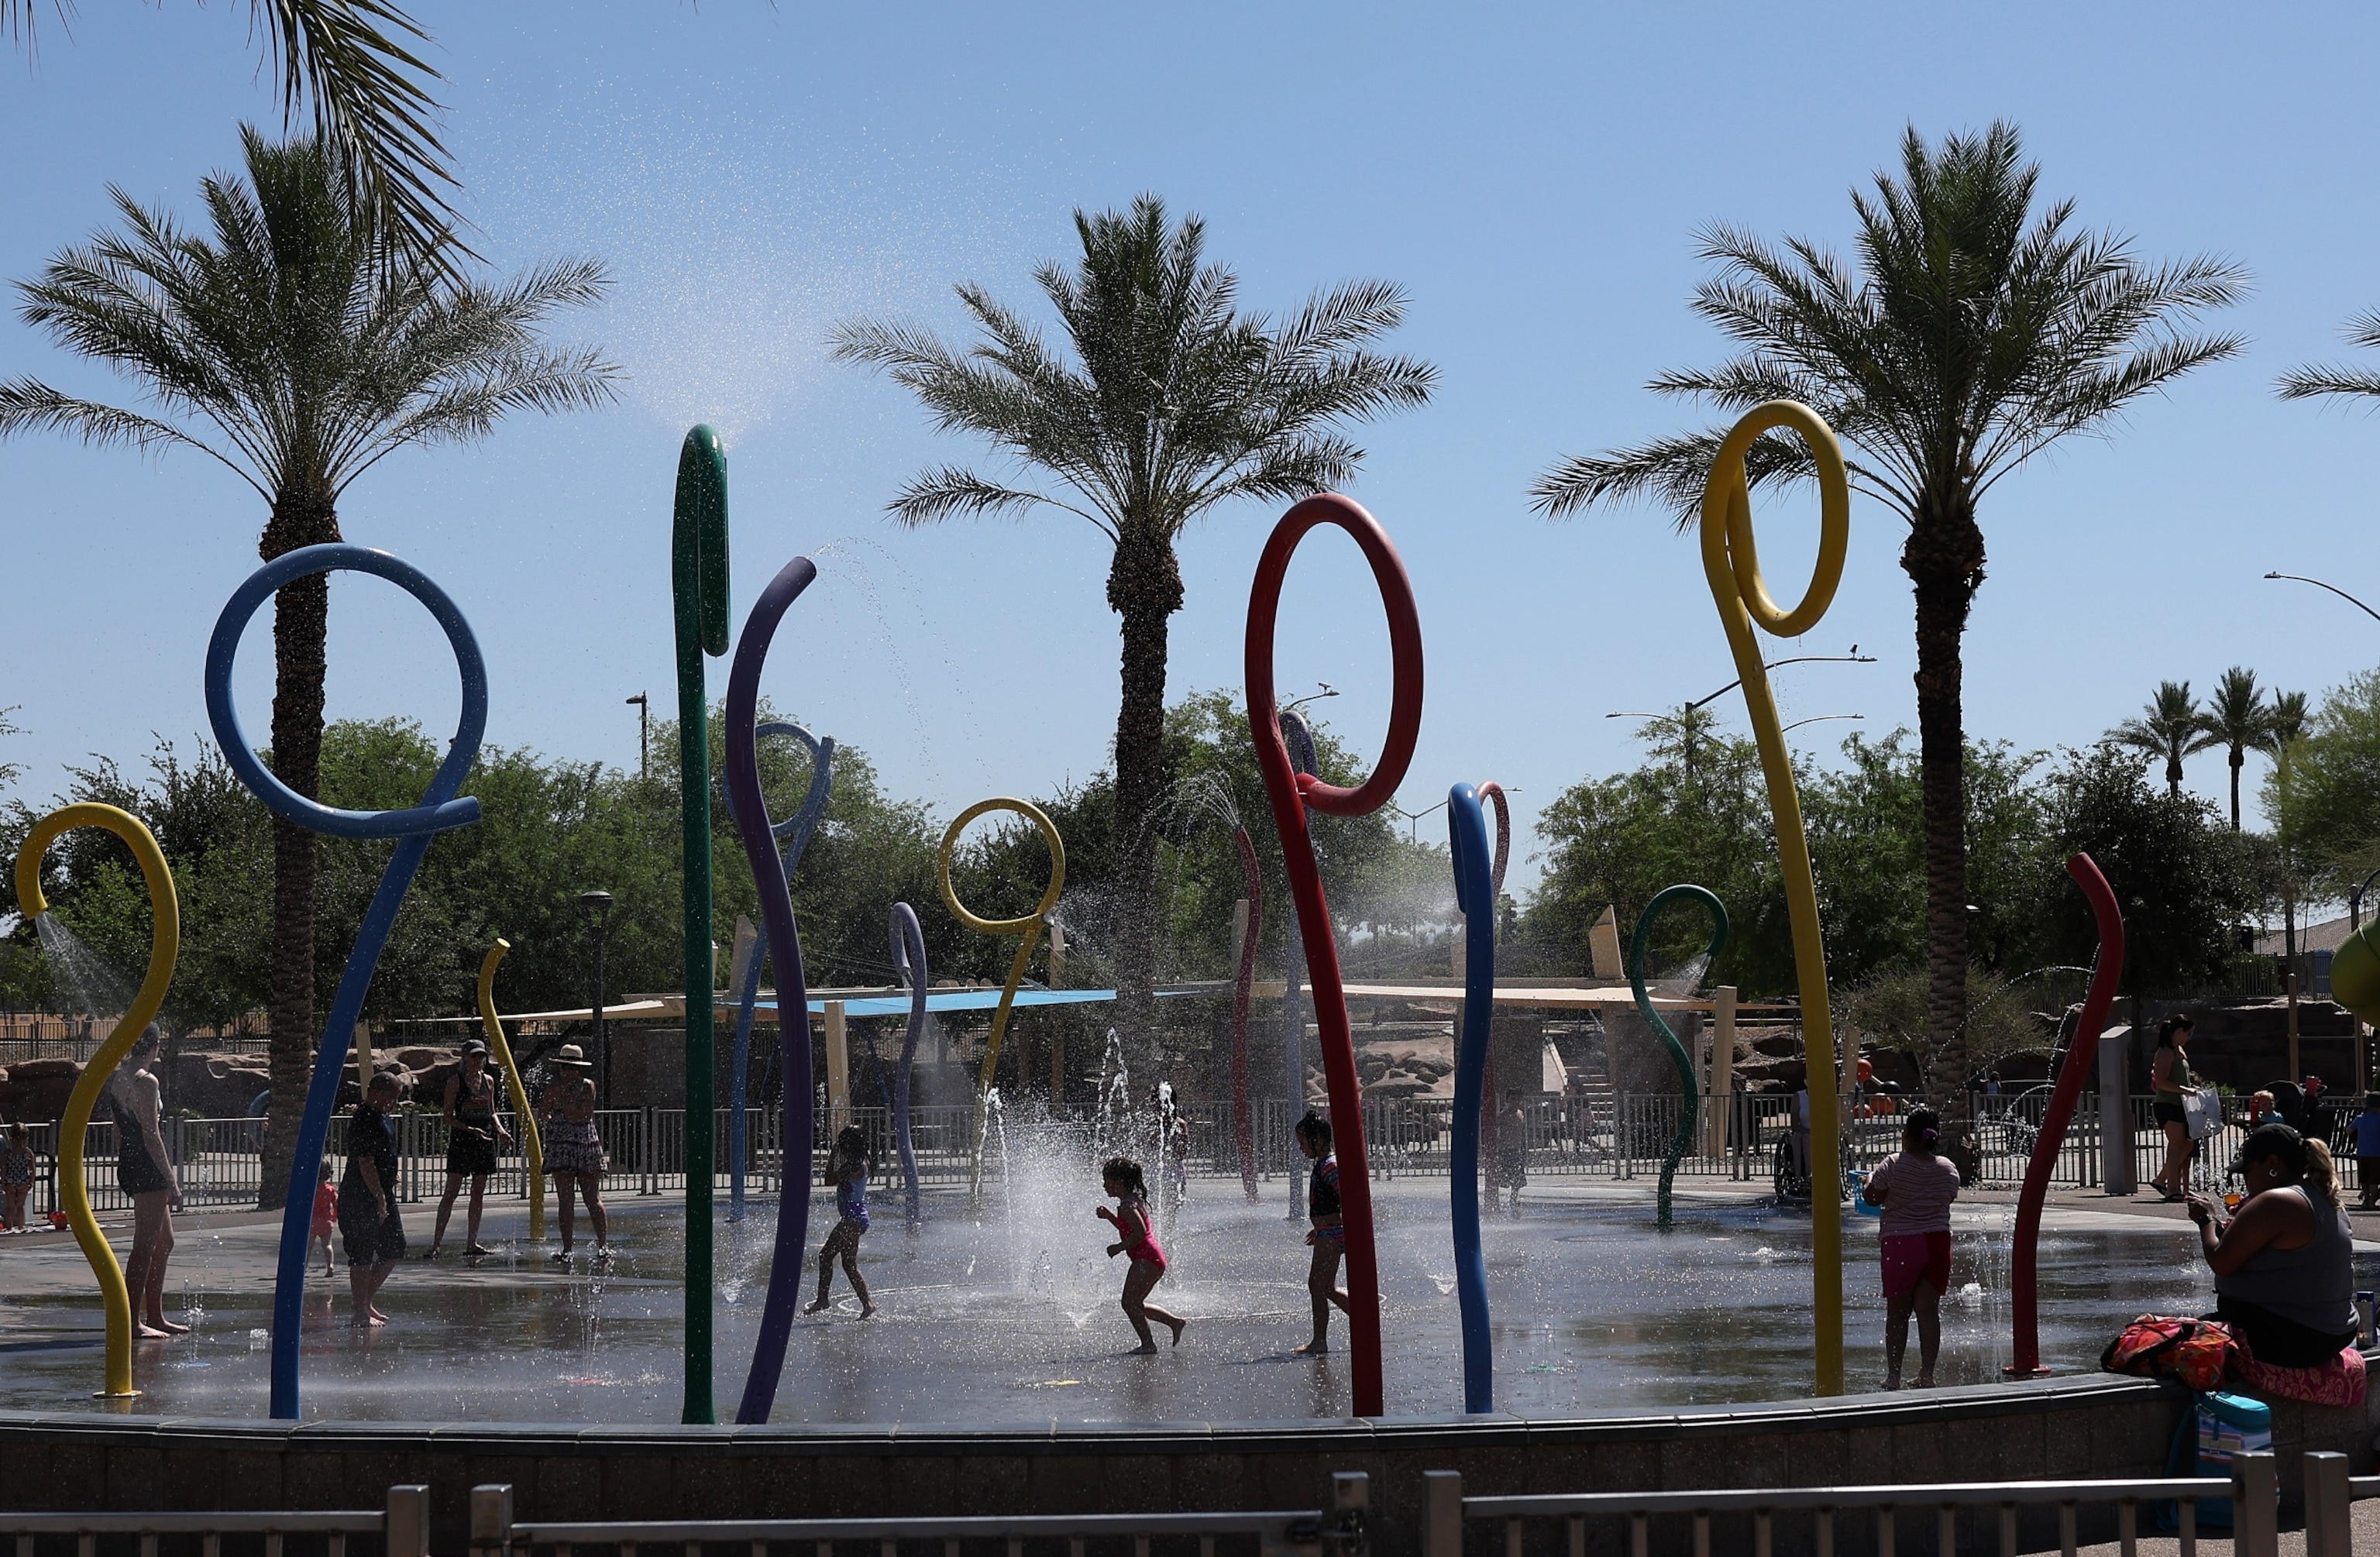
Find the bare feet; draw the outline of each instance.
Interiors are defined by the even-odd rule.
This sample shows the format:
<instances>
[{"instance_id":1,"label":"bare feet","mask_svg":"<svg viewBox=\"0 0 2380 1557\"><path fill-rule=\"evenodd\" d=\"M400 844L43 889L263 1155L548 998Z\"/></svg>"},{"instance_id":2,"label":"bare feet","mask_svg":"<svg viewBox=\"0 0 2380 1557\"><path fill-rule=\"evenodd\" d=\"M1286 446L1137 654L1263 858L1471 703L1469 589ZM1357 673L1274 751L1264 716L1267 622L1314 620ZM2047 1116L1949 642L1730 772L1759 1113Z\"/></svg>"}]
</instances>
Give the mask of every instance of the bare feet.
<instances>
[{"instance_id":1,"label":"bare feet","mask_svg":"<svg viewBox=\"0 0 2380 1557\"><path fill-rule=\"evenodd\" d=\"M1328 1354L1330 1349L1326 1340L1318 1338L1293 1348L1293 1355L1322 1356Z\"/></svg>"},{"instance_id":2,"label":"bare feet","mask_svg":"<svg viewBox=\"0 0 2380 1557\"><path fill-rule=\"evenodd\" d=\"M1911 1387L1914 1389L1930 1389L1936 1387L1935 1378L1929 1373L1921 1373L1912 1382Z\"/></svg>"},{"instance_id":3,"label":"bare feet","mask_svg":"<svg viewBox=\"0 0 2380 1557\"><path fill-rule=\"evenodd\" d=\"M1135 1356L1150 1356L1157 1355L1159 1350L1153 1339L1137 1347L1132 1349L1125 1355Z\"/></svg>"},{"instance_id":4,"label":"bare feet","mask_svg":"<svg viewBox=\"0 0 2380 1557\"><path fill-rule=\"evenodd\" d=\"M136 1339L147 1340L170 1339L170 1333L164 1330L152 1327L144 1322L135 1324L134 1332Z\"/></svg>"},{"instance_id":5,"label":"bare feet","mask_svg":"<svg viewBox=\"0 0 2380 1557\"><path fill-rule=\"evenodd\" d=\"M1898 1374L1888 1374L1883 1382L1882 1389L1887 1392L1895 1392L1903 1388Z\"/></svg>"},{"instance_id":6,"label":"bare feet","mask_svg":"<svg viewBox=\"0 0 2380 1557\"><path fill-rule=\"evenodd\" d=\"M1186 1319L1176 1318L1169 1321L1172 1332L1172 1344L1178 1346L1183 1334L1187 1325Z\"/></svg>"},{"instance_id":7,"label":"bare feet","mask_svg":"<svg viewBox=\"0 0 2380 1557\"><path fill-rule=\"evenodd\" d=\"M872 1318L877 1312L877 1306L870 1302L864 1305L860 1314L861 1319Z\"/></svg>"},{"instance_id":8,"label":"bare feet","mask_svg":"<svg viewBox=\"0 0 2380 1557\"><path fill-rule=\"evenodd\" d=\"M169 1336L186 1334L189 1332L189 1326L170 1320L159 1318L149 1320L144 1328L152 1329L162 1334Z\"/></svg>"},{"instance_id":9,"label":"bare feet","mask_svg":"<svg viewBox=\"0 0 2380 1557\"><path fill-rule=\"evenodd\" d=\"M805 1315L815 1314L827 1308L829 1305L826 1299L820 1299L806 1307L802 1311Z\"/></svg>"},{"instance_id":10,"label":"bare feet","mask_svg":"<svg viewBox=\"0 0 2380 1557\"><path fill-rule=\"evenodd\" d=\"M465 1252L468 1258L487 1258L494 1251L476 1243L468 1247Z\"/></svg>"},{"instance_id":11,"label":"bare feet","mask_svg":"<svg viewBox=\"0 0 2380 1557\"><path fill-rule=\"evenodd\" d=\"M351 1318L351 1328L366 1329L382 1322L366 1314Z\"/></svg>"}]
</instances>

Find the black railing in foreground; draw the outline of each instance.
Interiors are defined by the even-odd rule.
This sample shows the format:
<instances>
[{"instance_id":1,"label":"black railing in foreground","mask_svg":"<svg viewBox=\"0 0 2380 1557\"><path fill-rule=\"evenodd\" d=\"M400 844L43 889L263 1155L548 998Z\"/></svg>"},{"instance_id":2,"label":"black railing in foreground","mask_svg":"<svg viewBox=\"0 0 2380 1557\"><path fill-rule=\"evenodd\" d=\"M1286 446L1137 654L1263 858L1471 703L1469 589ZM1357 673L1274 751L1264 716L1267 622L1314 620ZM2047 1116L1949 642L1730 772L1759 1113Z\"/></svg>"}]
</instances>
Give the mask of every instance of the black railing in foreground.
<instances>
[{"instance_id":1,"label":"black railing in foreground","mask_svg":"<svg viewBox=\"0 0 2380 1557\"><path fill-rule=\"evenodd\" d=\"M876 1557L899 1557L905 1542L914 1554L931 1546L942 1557L961 1557L965 1543L1004 1542L1007 1557L1025 1557L1027 1545L1064 1541L1069 1557L1085 1557L1087 1542L1130 1539L1135 1557L1149 1557L1153 1539L1197 1539L1200 1557L1216 1557L1219 1539L1252 1541L1260 1557L1364 1557L1370 1484L1362 1471L1333 1474L1330 1508L1324 1510L1046 1515L633 1522L514 1522L509 1484L475 1486L470 1500L471 1557L524 1557L541 1549L567 1557L577 1545L615 1548L621 1557L636 1557L640 1545L680 1546L689 1557L699 1557L706 1546L746 1546L753 1557L770 1557L770 1547L808 1547L816 1557L856 1556L857 1547L873 1546Z\"/></svg>"},{"instance_id":2,"label":"black railing in foreground","mask_svg":"<svg viewBox=\"0 0 2380 1557\"><path fill-rule=\"evenodd\" d=\"M137 1537L140 1557L157 1557L160 1536L199 1536L203 1557L219 1557L223 1536L263 1536L265 1557L283 1557L288 1537L320 1535L328 1557L346 1557L348 1536L382 1537L385 1557L429 1557L429 1489L425 1486L392 1486L382 1511L177 1512L84 1514L0 1512L0 1538L14 1536L15 1557L33 1557L38 1536L70 1536L76 1538L78 1557L93 1557L99 1537Z\"/></svg>"},{"instance_id":3,"label":"black railing in foreground","mask_svg":"<svg viewBox=\"0 0 2380 1557\"><path fill-rule=\"evenodd\" d=\"M1752 1557L1772 1557L1779 1515L1807 1516L1815 1557L1835 1557L1837 1515L1873 1513L1876 1557L1897 1557L1900 1514L1934 1514L1933 1557L1955 1557L1961 1512L1997 1513L1997 1550L2005 1557L2017 1557L2020 1510L2046 1505L2057 1509L2059 1550L2069 1557L2078 1551L2078 1510L2084 1505L2115 1504L2119 1548L2126 1557L2136 1552L2142 1505L2172 1502L2178 1506L2180 1552L2193 1557L2196 1547L2196 1502L2229 1497L2237 1524L2230 1533L2237 1557L2278 1557L2275 1457L2268 1452L2238 1455L2228 1480L2216 1478L1989 1482L1481 1497L1463 1497L1459 1472L1425 1471L1424 1557L1463 1557L1465 1521L1502 1521L1505 1557L1523 1557L1527 1521L1564 1519L1569 1557L1585 1557L1590 1521L1624 1520L1630 1557L1649 1557L1656 1517L1688 1520L1694 1557L1709 1557L1714 1516L1749 1515ZM2307 1454L2308 1557L2348 1557L2346 1458L2341 1454ZM1675 1550L1677 1530L1670 1528L1662 1549ZM1912 1557L1929 1549L1913 1542Z\"/></svg>"}]
</instances>

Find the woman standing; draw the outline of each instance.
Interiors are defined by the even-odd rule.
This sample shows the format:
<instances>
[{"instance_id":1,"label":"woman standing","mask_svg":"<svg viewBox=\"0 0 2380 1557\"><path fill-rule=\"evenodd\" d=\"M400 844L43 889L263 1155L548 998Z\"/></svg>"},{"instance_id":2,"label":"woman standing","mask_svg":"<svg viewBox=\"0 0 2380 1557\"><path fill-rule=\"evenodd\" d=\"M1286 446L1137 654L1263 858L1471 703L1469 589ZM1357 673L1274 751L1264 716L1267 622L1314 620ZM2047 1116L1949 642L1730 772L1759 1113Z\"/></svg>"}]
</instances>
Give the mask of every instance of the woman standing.
<instances>
[{"instance_id":1,"label":"woman standing","mask_svg":"<svg viewBox=\"0 0 2380 1557\"><path fill-rule=\"evenodd\" d=\"M134 1239L125 1273L140 1338L156 1339L188 1332L188 1327L166 1320L163 1307L166 1263L175 1245L169 1210L181 1207L182 1198L161 1129L161 1089L148 1066L158 1052L160 1042L153 1032L143 1033L110 1082L106 1095L116 1130L118 1185L134 1207Z\"/></svg>"},{"instance_id":2,"label":"woman standing","mask_svg":"<svg viewBox=\"0 0 2380 1557\"><path fill-rule=\"evenodd\" d=\"M488 1065L490 1051L485 1040L474 1038L465 1043L460 1064L447 1080L443 1111L449 1125L446 1185L434 1225L432 1245L424 1259L436 1258L464 1179L468 1175L471 1185L467 1226L467 1257L483 1257L492 1252L479 1243L486 1186L496 1169L499 1147L510 1147L513 1138L496 1116L496 1077Z\"/></svg>"},{"instance_id":3,"label":"woman standing","mask_svg":"<svg viewBox=\"0 0 2380 1557\"><path fill-rule=\"evenodd\" d=\"M2186 1047L2194 1028L2193 1019L2184 1013L2168 1016L2159 1028L2159 1044L2152 1060L2151 1077L2154 1116L2168 1138L2168 1157L2165 1165L2151 1182L2169 1203L2184 1200L2189 1185L2189 1174L2195 1149L2188 1129L2183 1093L2196 1082L2187 1064Z\"/></svg>"},{"instance_id":4,"label":"woman standing","mask_svg":"<svg viewBox=\"0 0 2380 1557\"><path fill-rule=\"evenodd\" d=\"M393 1073L375 1074L349 1120L346 1145L347 1162L339 1195L338 1222L349 1264L352 1300L351 1323L358 1328L384 1325L389 1318L376 1308L376 1295L406 1250L406 1238L395 1197L397 1164L395 1142L386 1116L397 1101L400 1087Z\"/></svg>"},{"instance_id":5,"label":"woman standing","mask_svg":"<svg viewBox=\"0 0 2380 1557\"><path fill-rule=\"evenodd\" d=\"M608 1164L595 1123L596 1091L589 1073L593 1069L577 1044L564 1044L548 1063L555 1073L540 1098L538 1113L542 1129L544 1167L555 1183L559 1200L562 1246L551 1258L557 1262L567 1262L574 1240L574 1190L583 1196L595 1234L598 1259L609 1257L607 1217L599 1190Z\"/></svg>"},{"instance_id":6,"label":"woman standing","mask_svg":"<svg viewBox=\"0 0 2380 1557\"><path fill-rule=\"evenodd\" d=\"M2218 1318L2229 1324L2258 1363L2283 1368L2317 1368L2332 1362L2357 1336L2359 1319L2353 1297L2352 1242L2348 1215L2340 1202L2334 1162L2325 1145L2276 1122L2257 1128L2244 1140L2231 1171L2242 1179L2246 1196L2236 1215L2224 1220L2205 1197L2190 1195L2190 1218L2198 1225L2204 1256L2216 1277Z\"/></svg>"}]
</instances>

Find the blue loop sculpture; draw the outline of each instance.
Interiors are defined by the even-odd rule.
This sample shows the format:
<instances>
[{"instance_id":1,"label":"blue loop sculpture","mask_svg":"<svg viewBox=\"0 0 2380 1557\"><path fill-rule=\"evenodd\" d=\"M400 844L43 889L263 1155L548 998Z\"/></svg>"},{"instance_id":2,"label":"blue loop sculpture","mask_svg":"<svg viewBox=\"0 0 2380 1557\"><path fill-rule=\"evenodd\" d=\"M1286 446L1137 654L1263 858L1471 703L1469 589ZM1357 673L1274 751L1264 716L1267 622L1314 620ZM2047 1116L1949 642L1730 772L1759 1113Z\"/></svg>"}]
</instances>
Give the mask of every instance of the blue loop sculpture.
<instances>
[{"instance_id":1,"label":"blue loop sculpture","mask_svg":"<svg viewBox=\"0 0 2380 1557\"><path fill-rule=\"evenodd\" d=\"M809 558L797 555L778 571L756 602L734 652L724 714L726 797L756 882L770 957L776 967L781 1051L783 1166L771 1270L761 1323L736 1420L747 1425L767 1422L782 1370L802 1274L814 1153L811 1045L806 978L785 870L760 787L756 728L759 683L774 632L787 609L818 575Z\"/></svg>"},{"instance_id":2,"label":"blue loop sculpture","mask_svg":"<svg viewBox=\"0 0 2380 1557\"><path fill-rule=\"evenodd\" d=\"M1644 967L1649 933L1659 914L1672 900L1684 899L1700 903L1711 916L1714 931L1704 955L1715 959L1727 944L1730 926L1725 907L1716 894L1699 885L1682 883L1664 889L1649 902L1637 921L1629 955L1629 975L1639 1014L1665 1045L1678 1071L1682 1087L1681 1123L1663 1162L1657 1199L1658 1225L1666 1228L1671 1223L1671 1188L1676 1166L1691 1143L1698 1114L1699 1084L1694 1063L1677 1036L1655 1007L1646 989Z\"/></svg>"},{"instance_id":3,"label":"blue loop sculpture","mask_svg":"<svg viewBox=\"0 0 2380 1557\"><path fill-rule=\"evenodd\" d=\"M234 593L218 618L205 655L204 689L211 728L227 761L244 784L276 814L311 832L342 838L398 840L362 923L325 1022L294 1146L279 1247L271 1342L271 1416L296 1420L299 1415L299 1336L314 1192L344 1064L369 987L401 904L434 833L479 821L480 802L457 794L474 762L484 731L488 701L484 664L473 633L455 602L427 576L387 552L334 542L288 552L258 570ZM326 807L292 790L260 761L242 731L230 683L239 644L250 618L268 598L294 580L330 571L360 572L393 581L423 603L446 635L460 672L461 709L455 735L418 807L402 811L359 812Z\"/></svg>"},{"instance_id":4,"label":"blue loop sculpture","mask_svg":"<svg viewBox=\"0 0 2380 1557\"><path fill-rule=\"evenodd\" d=\"M740 990L731 1078L730 1140L731 1208L729 1221L741 1221L745 1214L747 1155L747 1099L751 1030L765 956L756 953L749 960ZM812 773L808 794L795 816L771 827L771 835L783 845L782 869L789 884L831 796L834 742L832 736L821 740L801 725L786 722L772 722L757 726L755 739L774 736L792 736L805 746L812 758ZM780 1023L791 1018L781 1002L778 1012Z\"/></svg>"},{"instance_id":5,"label":"blue loop sculpture","mask_svg":"<svg viewBox=\"0 0 2380 1557\"><path fill-rule=\"evenodd\" d=\"M1466 1413L1493 1411L1493 1365L1479 1199L1482 1097L1490 1036L1494 984L1496 903L1487 822L1475 787L1459 783L1450 789L1447 811L1458 904L1466 923L1465 991L1456 1059L1451 1158L1451 1222L1463 1352L1463 1379Z\"/></svg>"},{"instance_id":6,"label":"blue loop sculpture","mask_svg":"<svg viewBox=\"0 0 2380 1557\"><path fill-rule=\"evenodd\" d=\"M906 1220L912 1230L922 1224L920 1182L911 1133L910 1091L915 1053L927 1022L929 981L921 928L914 909L906 902L895 902L890 912L892 954L896 975L910 986L911 1007L895 1080L892 1108L896 1142L905 1177Z\"/></svg>"}]
</instances>

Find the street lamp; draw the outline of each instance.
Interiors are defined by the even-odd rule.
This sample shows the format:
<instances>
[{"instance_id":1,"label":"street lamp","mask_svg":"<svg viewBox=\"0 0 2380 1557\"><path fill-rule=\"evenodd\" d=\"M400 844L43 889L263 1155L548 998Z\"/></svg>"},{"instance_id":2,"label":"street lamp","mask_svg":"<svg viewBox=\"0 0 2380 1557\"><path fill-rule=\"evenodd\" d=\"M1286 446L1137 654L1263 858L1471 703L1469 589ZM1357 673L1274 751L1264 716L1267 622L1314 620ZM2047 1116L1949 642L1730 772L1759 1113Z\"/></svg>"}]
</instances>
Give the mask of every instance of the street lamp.
<instances>
[{"instance_id":1,"label":"street lamp","mask_svg":"<svg viewBox=\"0 0 2380 1557\"><path fill-rule=\"evenodd\" d=\"M2271 571L2263 576L2268 580L2282 579L2309 583L2335 594L2355 605L2376 621L2380 621L2380 612L2348 592L2322 580L2304 576Z\"/></svg>"},{"instance_id":2,"label":"street lamp","mask_svg":"<svg viewBox=\"0 0 2380 1557\"><path fill-rule=\"evenodd\" d=\"M1807 717L1783 725L1780 731L1780 735L1807 724L1822 722L1845 720L1853 721L1864 721L1864 714L1854 713L1838 713Z\"/></svg>"},{"instance_id":3,"label":"street lamp","mask_svg":"<svg viewBox=\"0 0 2380 1557\"><path fill-rule=\"evenodd\" d=\"M578 894L579 905L589 917L592 946L592 1040L597 1052L599 1086L603 1107L611 1103L609 1054L605 1026L605 1001L603 969L603 953L608 917L614 902L612 893L592 888Z\"/></svg>"},{"instance_id":4,"label":"street lamp","mask_svg":"<svg viewBox=\"0 0 2380 1557\"><path fill-rule=\"evenodd\" d=\"M644 691L625 698L623 702L639 707L639 778L642 782L649 778L649 696Z\"/></svg>"}]
</instances>

